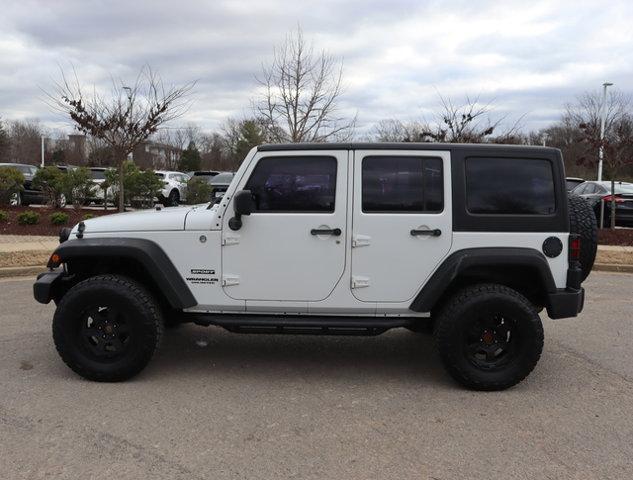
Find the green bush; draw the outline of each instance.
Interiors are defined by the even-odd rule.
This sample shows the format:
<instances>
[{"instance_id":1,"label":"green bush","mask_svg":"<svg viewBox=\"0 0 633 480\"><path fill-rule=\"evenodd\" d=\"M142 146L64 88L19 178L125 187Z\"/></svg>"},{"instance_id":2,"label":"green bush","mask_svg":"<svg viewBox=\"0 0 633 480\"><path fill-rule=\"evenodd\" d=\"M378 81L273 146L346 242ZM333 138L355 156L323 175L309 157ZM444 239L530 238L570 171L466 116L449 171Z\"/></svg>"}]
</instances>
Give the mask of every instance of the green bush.
<instances>
[{"instance_id":1,"label":"green bush","mask_svg":"<svg viewBox=\"0 0 633 480\"><path fill-rule=\"evenodd\" d=\"M124 176L123 180L124 188L124 200L127 205L133 204L142 207L149 207L153 206L153 199L156 197L163 186L162 180L156 176L152 170L140 170L131 160L124 163ZM115 199L115 203L118 203L119 190L116 186L118 185L119 173L116 169L106 173L106 178L110 185L114 185L113 190Z\"/></svg>"},{"instance_id":2,"label":"green bush","mask_svg":"<svg viewBox=\"0 0 633 480\"><path fill-rule=\"evenodd\" d=\"M61 212L54 212L54 213L50 215L50 220L53 225L62 225L67 224L69 219L69 215L67 213Z\"/></svg>"},{"instance_id":3,"label":"green bush","mask_svg":"<svg viewBox=\"0 0 633 480\"><path fill-rule=\"evenodd\" d=\"M18 194L23 188L24 180L24 176L18 169L11 167L0 167L0 204L9 204L12 196Z\"/></svg>"},{"instance_id":4,"label":"green bush","mask_svg":"<svg viewBox=\"0 0 633 480\"><path fill-rule=\"evenodd\" d=\"M66 174L58 168L54 166L48 166L38 170L33 179L32 186L43 191L50 206L61 207L65 202L66 197L64 192L67 187L67 183Z\"/></svg>"},{"instance_id":5,"label":"green bush","mask_svg":"<svg viewBox=\"0 0 633 480\"><path fill-rule=\"evenodd\" d=\"M0 223L5 222L8 220L8 216L9 217L7 212L0 210Z\"/></svg>"},{"instance_id":6,"label":"green bush","mask_svg":"<svg viewBox=\"0 0 633 480\"><path fill-rule=\"evenodd\" d=\"M95 196L98 187L95 185L88 169L84 167L73 169L71 169L66 173L63 176L61 183L61 189L67 201L73 203L75 208L79 208L87 203L89 199Z\"/></svg>"},{"instance_id":7,"label":"green bush","mask_svg":"<svg viewBox=\"0 0 633 480\"><path fill-rule=\"evenodd\" d=\"M194 176L187 182L187 199L189 204L194 204L207 203L211 200L211 196L213 189L211 185L203 178Z\"/></svg>"},{"instance_id":8,"label":"green bush","mask_svg":"<svg viewBox=\"0 0 633 480\"><path fill-rule=\"evenodd\" d=\"M96 216L90 213L86 213L83 217L83 220L88 220L95 217Z\"/></svg>"},{"instance_id":9,"label":"green bush","mask_svg":"<svg viewBox=\"0 0 633 480\"><path fill-rule=\"evenodd\" d=\"M17 220L20 225L34 225L39 223L40 217L39 213L32 211L25 211L18 214Z\"/></svg>"}]
</instances>

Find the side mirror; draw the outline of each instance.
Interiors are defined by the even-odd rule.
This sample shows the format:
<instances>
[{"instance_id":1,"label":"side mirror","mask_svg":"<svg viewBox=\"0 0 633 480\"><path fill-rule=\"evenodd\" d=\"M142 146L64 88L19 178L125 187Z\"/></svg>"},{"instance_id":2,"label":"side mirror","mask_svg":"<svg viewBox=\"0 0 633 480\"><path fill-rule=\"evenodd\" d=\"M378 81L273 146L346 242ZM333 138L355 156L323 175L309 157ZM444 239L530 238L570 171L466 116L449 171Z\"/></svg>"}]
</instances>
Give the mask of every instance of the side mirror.
<instances>
[{"instance_id":1,"label":"side mirror","mask_svg":"<svg viewBox=\"0 0 633 480\"><path fill-rule=\"evenodd\" d=\"M250 215L255 209L255 203L250 190L241 190L236 193L233 199L233 201L235 216L230 219L228 223L230 228L233 230L239 230L242 226L241 215Z\"/></svg>"}]
</instances>

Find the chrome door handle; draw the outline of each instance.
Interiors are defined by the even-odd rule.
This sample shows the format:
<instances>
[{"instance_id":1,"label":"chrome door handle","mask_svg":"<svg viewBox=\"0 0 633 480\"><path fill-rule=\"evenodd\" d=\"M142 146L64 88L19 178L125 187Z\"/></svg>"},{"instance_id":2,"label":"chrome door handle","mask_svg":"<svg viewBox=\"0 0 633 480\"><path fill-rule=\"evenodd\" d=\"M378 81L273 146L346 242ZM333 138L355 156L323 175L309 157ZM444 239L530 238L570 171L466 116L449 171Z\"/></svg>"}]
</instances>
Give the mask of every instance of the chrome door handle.
<instances>
[{"instance_id":1,"label":"chrome door handle","mask_svg":"<svg viewBox=\"0 0 633 480\"><path fill-rule=\"evenodd\" d=\"M423 236L421 235L432 236L437 237L441 235L441 230L439 229L411 229L410 232L411 236Z\"/></svg>"},{"instance_id":2,"label":"chrome door handle","mask_svg":"<svg viewBox=\"0 0 633 480\"><path fill-rule=\"evenodd\" d=\"M327 235L340 236L342 232L340 228L336 228L332 229L313 229L310 231L311 235Z\"/></svg>"}]
</instances>

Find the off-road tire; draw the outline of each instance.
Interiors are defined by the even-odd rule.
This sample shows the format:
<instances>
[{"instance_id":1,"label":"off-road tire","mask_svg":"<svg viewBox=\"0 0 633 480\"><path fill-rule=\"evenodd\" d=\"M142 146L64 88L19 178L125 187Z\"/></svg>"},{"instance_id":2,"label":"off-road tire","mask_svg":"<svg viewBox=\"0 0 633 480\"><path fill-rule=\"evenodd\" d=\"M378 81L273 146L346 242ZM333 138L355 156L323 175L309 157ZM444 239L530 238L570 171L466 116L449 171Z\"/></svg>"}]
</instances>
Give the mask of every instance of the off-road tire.
<instances>
[{"instance_id":1,"label":"off-road tire","mask_svg":"<svg viewBox=\"0 0 633 480\"><path fill-rule=\"evenodd\" d=\"M587 278L591 271L596 257L598 240L597 237L597 222L595 214L593 210L586 200L577 195L570 194L568 199L570 227L570 233L579 235L581 247L580 254L580 261L582 274L581 281L583 281Z\"/></svg>"},{"instance_id":2,"label":"off-road tire","mask_svg":"<svg viewBox=\"0 0 633 480\"><path fill-rule=\"evenodd\" d=\"M535 367L541 355L543 346L543 329L541 321L534 306L522 295L513 289L497 284L477 284L460 289L442 306L435 320L435 342L442 362L448 372L457 382L470 389L487 391L504 390L517 384L527 377ZM513 323L516 332L512 334L507 345L513 344L514 353L505 358L507 363L496 367L487 367L476 364L470 356L465 345L474 325L482 316L490 312Z\"/></svg>"},{"instance_id":3,"label":"off-road tire","mask_svg":"<svg viewBox=\"0 0 633 480\"><path fill-rule=\"evenodd\" d=\"M134 280L118 275L99 275L87 279L72 287L63 297L57 307L53 320L53 337L56 348L63 361L75 372L86 379L103 382L113 382L126 380L138 374L150 361L158 346L163 333L163 320L162 313L157 303L147 290ZM113 359L97 359L84 345L84 340L81 334L82 323L87 310L111 305L120 313L131 332L128 338L130 343L120 356Z\"/></svg>"}]
</instances>

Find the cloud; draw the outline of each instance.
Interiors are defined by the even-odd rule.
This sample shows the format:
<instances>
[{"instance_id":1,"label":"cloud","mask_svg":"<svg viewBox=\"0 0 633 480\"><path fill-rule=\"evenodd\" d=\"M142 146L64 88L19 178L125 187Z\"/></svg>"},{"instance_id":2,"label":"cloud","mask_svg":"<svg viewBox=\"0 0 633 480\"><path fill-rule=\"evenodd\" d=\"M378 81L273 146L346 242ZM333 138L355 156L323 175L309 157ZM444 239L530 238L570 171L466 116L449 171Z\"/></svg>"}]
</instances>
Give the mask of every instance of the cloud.
<instances>
[{"instance_id":1,"label":"cloud","mask_svg":"<svg viewBox=\"0 0 633 480\"><path fill-rule=\"evenodd\" d=\"M493 102L498 112L514 120L524 115L524 128L540 128L558 117L562 105L587 89L596 89L607 78L628 93L633 67L633 43L629 26L633 20L633 8L627 0L608 2L608 6L574 1L429 1L323 0L319 2L269 0L251 1L67 1L7 1L0 22L0 115L4 118L38 117L52 127L64 122L43 103L41 89L50 89L61 67L74 66L83 82L106 89L114 76L131 82L145 63L156 69L167 83L181 84L197 79L195 103L182 122L194 121L207 129L216 128L226 117L250 114L250 102L258 87L255 78L262 63L269 61L274 47L300 22L307 38L344 61L346 91L339 108L351 116L357 112L361 131L382 118L417 119L429 114L438 104L438 93L461 100L467 95Z\"/></svg>"}]
</instances>

